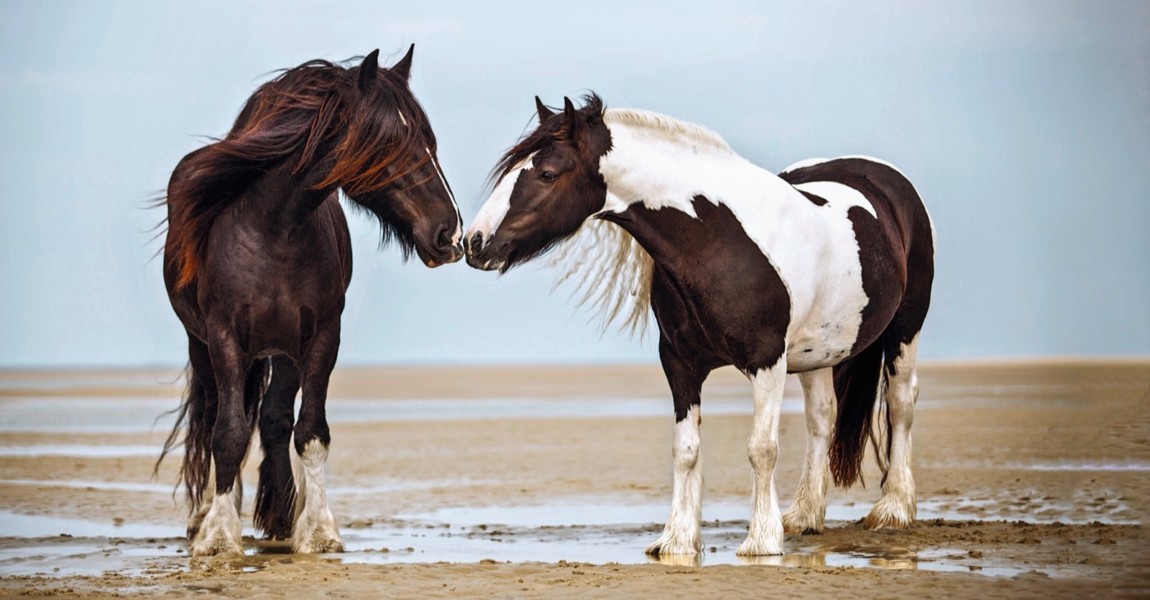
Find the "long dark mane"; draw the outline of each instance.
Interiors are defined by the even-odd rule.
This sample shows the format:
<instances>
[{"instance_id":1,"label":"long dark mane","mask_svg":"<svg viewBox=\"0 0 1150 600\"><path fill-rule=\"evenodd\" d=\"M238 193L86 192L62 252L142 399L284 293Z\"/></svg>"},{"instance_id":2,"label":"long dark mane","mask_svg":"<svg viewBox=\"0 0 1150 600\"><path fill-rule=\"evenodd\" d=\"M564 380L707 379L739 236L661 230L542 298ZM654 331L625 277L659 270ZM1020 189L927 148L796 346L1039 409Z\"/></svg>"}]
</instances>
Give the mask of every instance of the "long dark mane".
<instances>
[{"instance_id":1,"label":"long dark mane","mask_svg":"<svg viewBox=\"0 0 1150 600\"><path fill-rule=\"evenodd\" d=\"M423 148L435 152L435 140L424 112L401 77L383 68L367 89L358 88L360 66L349 67L321 60L313 60L292 68L260 86L246 102L228 135L186 156L173 175L165 201L169 209L166 253L170 268L177 274L175 288L184 288L196 278L206 250L207 236L213 222L255 179L288 161L291 174L299 175L319 164L331 169L313 188L317 190L342 188L350 197L377 191L422 166L430 158ZM385 239L393 233L381 218Z\"/></svg>"},{"instance_id":2,"label":"long dark mane","mask_svg":"<svg viewBox=\"0 0 1150 600\"><path fill-rule=\"evenodd\" d=\"M509 148L499 160L489 175L489 181L493 183L505 176L524 159L558 141L565 141L568 136L566 119L561 118L561 112L544 121L534 130L520 139L513 147ZM582 97L583 105L578 111L585 116L602 116L605 110L605 105L599 96L592 92Z\"/></svg>"}]
</instances>

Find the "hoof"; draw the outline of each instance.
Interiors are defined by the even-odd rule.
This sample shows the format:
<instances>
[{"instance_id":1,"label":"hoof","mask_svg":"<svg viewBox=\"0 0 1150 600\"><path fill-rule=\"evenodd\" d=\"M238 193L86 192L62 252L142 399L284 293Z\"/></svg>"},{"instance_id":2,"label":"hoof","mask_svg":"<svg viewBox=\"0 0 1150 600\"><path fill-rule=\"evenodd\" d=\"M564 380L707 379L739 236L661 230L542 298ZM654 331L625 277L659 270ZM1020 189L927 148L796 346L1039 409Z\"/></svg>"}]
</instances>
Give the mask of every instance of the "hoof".
<instances>
[{"instance_id":1,"label":"hoof","mask_svg":"<svg viewBox=\"0 0 1150 600\"><path fill-rule=\"evenodd\" d=\"M303 554L315 554L338 553L344 552L344 547L342 542L338 537L327 539L314 539L299 543L293 548L293 552Z\"/></svg>"},{"instance_id":2,"label":"hoof","mask_svg":"<svg viewBox=\"0 0 1150 600\"><path fill-rule=\"evenodd\" d=\"M797 511L788 511L782 517L784 534L821 534L824 528L824 524L821 519L814 518L809 513L801 514Z\"/></svg>"},{"instance_id":3,"label":"hoof","mask_svg":"<svg viewBox=\"0 0 1150 600\"><path fill-rule=\"evenodd\" d=\"M748 537L736 552L737 556L749 557L754 556L771 556L784 554L782 541L776 542L753 540Z\"/></svg>"},{"instance_id":4,"label":"hoof","mask_svg":"<svg viewBox=\"0 0 1150 600\"><path fill-rule=\"evenodd\" d=\"M226 539L205 540L195 541L191 546L190 551L190 555L194 557L220 557L239 558L244 556L242 545Z\"/></svg>"},{"instance_id":5,"label":"hoof","mask_svg":"<svg viewBox=\"0 0 1150 600\"><path fill-rule=\"evenodd\" d=\"M909 506L893 501L887 501L882 497L863 520L865 528L873 530L882 529L904 529L913 523L915 515L915 508L914 503L910 501Z\"/></svg>"},{"instance_id":6,"label":"hoof","mask_svg":"<svg viewBox=\"0 0 1150 600\"><path fill-rule=\"evenodd\" d=\"M697 538L693 541L674 536L665 534L645 549L647 555L658 557L671 556L693 556L699 554L702 549L702 544L701 540Z\"/></svg>"},{"instance_id":7,"label":"hoof","mask_svg":"<svg viewBox=\"0 0 1150 600\"><path fill-rule=\"evenodd\" d=\"M913 519L885 513L881 514L877 514L873 511L863 519L864 527L871 530L888 529L904 529L910 526L913 521Z\"/></svg>"}]
</instances>

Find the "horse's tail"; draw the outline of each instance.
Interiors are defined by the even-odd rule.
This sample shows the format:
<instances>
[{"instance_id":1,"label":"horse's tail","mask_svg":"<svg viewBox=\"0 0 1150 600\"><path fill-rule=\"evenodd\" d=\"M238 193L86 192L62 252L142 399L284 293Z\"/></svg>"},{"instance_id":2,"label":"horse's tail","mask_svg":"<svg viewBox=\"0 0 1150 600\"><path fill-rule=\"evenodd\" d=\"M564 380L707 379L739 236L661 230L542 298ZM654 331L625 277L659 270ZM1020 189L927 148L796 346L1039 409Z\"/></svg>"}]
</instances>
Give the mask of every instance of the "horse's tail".
<instances>
[{"instance_id":1,"label":"horse's tail","mask_svg":"<svg viewBox=\"0 0 1150 600\"><path fill-rule=\"evenodd\" d=\"M861 466L866 448L866 443L871 434L871 423L876 402L885 397L885 379L883 375L883 362L884 352L882 340L878 339L857 355L833 367L835 392L837 397L837 419L830 449L830 466L835 485L847 488L856 481L862 481Z\"/></svg>"},{"instance_id":2,"label":"horse's tail","mask_svg":"<svg viewBox=\"0 0 1150 600\"><path fill-rule=\"evenodd\" d=\"M205 382L203 377L189 364L185 371L187 386L181 405L176 410L177 418L172 430L165 441L163 449L154 467L153 476L157 474L160 465L169 452L180 442L180 434L187 426L183 436L184 454L180 469L180 476L184 483L189 503L189 512L194 513L199 507L210 475L211 463L211 439L215 416L214 402L210 402L205 385L213 385L211 381Z\"/></svg>"}]
</instances>

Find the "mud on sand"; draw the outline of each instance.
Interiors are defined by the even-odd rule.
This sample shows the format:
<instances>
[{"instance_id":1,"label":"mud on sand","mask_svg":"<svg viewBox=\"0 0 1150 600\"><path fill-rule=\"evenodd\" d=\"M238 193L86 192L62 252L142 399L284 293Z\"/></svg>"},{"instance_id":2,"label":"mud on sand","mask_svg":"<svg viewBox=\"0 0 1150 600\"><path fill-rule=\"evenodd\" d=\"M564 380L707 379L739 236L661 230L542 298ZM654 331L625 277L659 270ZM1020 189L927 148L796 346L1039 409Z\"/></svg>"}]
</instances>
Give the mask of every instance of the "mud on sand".
<instances>
[{"instance_id":1,"label":"mud on sand","mask_svg":"<svg viewBox=\"0 0 1150 600\"><path fill-rule=\"evenodd\" d=\"M933 365L924 368L914 433L920 520L907 531L866 531L855 522L877 497L879 474L869 459L868 487L830 491L830 529L821 536L787 536L787 555L742 562L734 556L749 517L749 387L737 372L717 372L704 390L704 556L675 565L647 561L640 549L657 536L670 494L671 408L658 367L338 369L331 400L333 445L329 465L330 498L350 553L308 557L286 555L277 545L249 540L249 556L237 561L188 559L179 538L185 508L171 494L178 455L151 480L151 467L169 422L151 420L176 404L176 372L0 373L0 593L14 595L300 597L322 596L605 597L720 597L785 593L838 597L1113 596L1150 594L1150 541L1142 524L1150 512L1150 361ZM800 395L791 388L784 409L777 483L784 508L798 479L804 436ZM248 519L258 453L247 464Z\"/></svg>"}]
</instances>

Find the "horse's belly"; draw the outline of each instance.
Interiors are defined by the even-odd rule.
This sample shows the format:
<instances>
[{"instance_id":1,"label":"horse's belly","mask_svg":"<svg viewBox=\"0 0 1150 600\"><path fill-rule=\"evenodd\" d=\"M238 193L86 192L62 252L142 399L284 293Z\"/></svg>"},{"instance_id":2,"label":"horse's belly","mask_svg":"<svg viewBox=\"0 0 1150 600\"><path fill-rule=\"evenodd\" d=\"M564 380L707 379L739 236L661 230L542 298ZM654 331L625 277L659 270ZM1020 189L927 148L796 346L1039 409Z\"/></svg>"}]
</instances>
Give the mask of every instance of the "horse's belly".
<instances>
[{"instance_id":1,"label":"horse's belly","mask_svg":"<svg viewBox=\"0 0 1150 600\"><path fill-rule=\"evenodd\" d=\"M835 365L850 356L858 330L858 326L843 322L828 321L820 323L816 326L800 328L788 343L787 360L787 368L789 372L803 372Z\"/></svg>"},{"instance_id":2,"label":"horse's belly","mask_svg":"<svg viewBox=\"0 0 1150 600\"><path fill-rule=\"evenodd\" d=\"M819 279L822 283L813 287L809 294L795 294L793 320L788 332L787 347L787 370L794 372L807 371L835 365L849 357L856 344L862 323L862 314L867 302L856 261L855 265L836 270Z\"/></svg>"}]
</instances>

